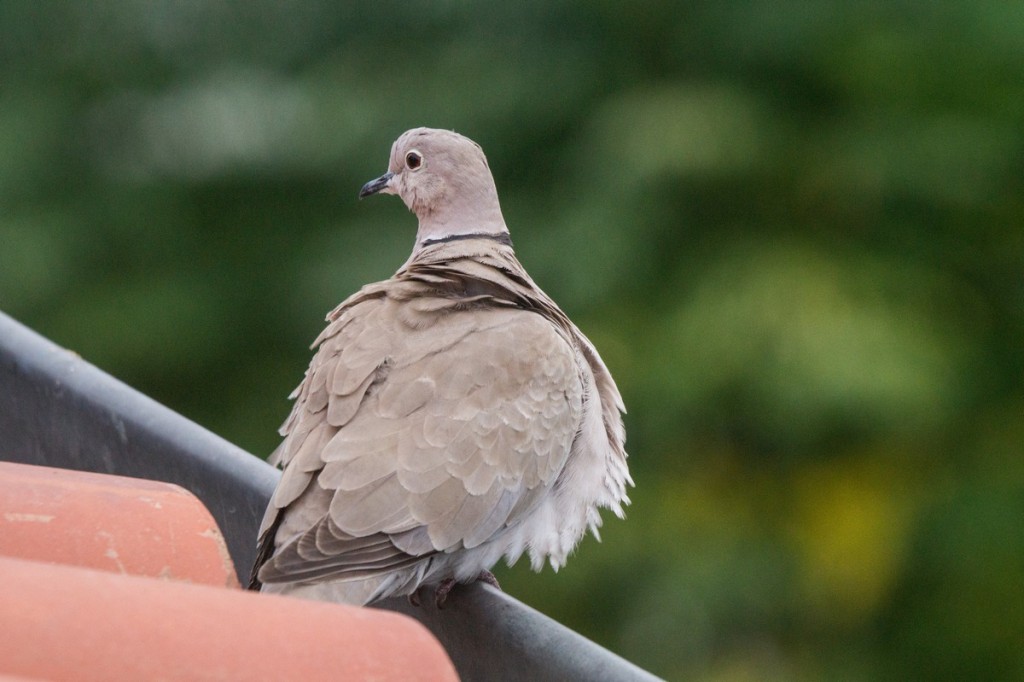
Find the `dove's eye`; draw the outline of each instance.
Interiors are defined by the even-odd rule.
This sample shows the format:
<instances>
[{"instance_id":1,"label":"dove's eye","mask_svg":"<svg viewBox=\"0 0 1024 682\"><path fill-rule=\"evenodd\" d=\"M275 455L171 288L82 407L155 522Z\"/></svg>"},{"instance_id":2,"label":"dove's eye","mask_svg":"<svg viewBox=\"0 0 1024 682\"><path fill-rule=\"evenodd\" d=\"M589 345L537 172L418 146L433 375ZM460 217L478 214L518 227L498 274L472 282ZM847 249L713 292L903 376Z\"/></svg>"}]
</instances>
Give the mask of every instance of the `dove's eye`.
<instances>
[{"instance_id":1,"label":"dove's eye","mask_svg":"<svg viewBox=\"0 0 1024 682\"><path fill-rule=\"evenodd\" d=\"M414 171L420 168L422 164L422 156L417 150L412 150L407 153L405 159L407 168Z\"/></svg>"}]
</instances>

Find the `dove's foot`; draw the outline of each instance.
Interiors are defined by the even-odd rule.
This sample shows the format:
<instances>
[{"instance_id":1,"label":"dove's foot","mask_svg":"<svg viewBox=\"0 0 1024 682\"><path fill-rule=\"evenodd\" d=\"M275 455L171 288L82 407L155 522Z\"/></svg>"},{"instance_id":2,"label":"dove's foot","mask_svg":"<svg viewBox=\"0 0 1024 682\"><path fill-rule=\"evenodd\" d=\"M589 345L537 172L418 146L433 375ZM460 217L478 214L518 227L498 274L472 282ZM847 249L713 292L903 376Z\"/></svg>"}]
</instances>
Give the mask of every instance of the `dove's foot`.
<instances>
[{"instance_id":1,"label":"dove's foot","mask_svg":"<svg viewBox=\"0 0 1024 682\"><path fill-rule=\"evenodd\" d=\"M419 591L417 590L408 595L408 600L411 605L415 607L421 606L421 600L419 595Z\"/></svg>"},{"instance_id":2,"label":"dove's foot","mask_svg":"<svg viewBox=\"0 0 1024 682\"><path fill-rule=\"evenodd\" d=\"M443 609L448 596L457 583L454 578L447 578L439 583L435 591L435 603L438 609ZM477 580L493 586L501 591L500 585L493 573L485 570L478 575ZM409 598L411 603L415 606L420 606L420 601L417 593L413 593Z\"/></svg>"},{"instance_id":3,"label":"dove's foot","mask_svg":"<svg viewBox=\"0 0 1024 682\"><path fill-rule=\"evenodd\" d=\"M489 571L485 570L480 573L477 579L477 581L483 582L490 585L494 587L500 591L501 587L499 583L494 574Z\"/></svg>"},{"instance_id":4,"label":"dove's foot","mask_svg":"<svg viewBox=\"0 0 1024 682\"><path fill-rule=\"evenodd\" d=\"M444 608L444 605L450 592L456 584L455 578L448 578L441 581L435 591L435 602L436 606L439 610Z\"/></svg>"}]
</instances>

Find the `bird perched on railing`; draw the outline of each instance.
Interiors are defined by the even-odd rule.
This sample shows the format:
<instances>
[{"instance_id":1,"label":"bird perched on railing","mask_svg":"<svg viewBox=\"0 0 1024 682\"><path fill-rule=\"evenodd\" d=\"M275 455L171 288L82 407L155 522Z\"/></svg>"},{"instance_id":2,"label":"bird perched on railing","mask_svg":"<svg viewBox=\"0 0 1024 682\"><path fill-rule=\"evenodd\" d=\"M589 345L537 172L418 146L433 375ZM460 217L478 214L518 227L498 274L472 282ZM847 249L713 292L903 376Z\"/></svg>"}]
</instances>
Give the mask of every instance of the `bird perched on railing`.
<instances>
[{"instance_id":1,"label":"bird perched on railing","mask_svg":"<svg viewBox=\"0 0 1024 682\"><path fill-rule=\"evenodd\" d=\"M488 570L504 556L510 564L527 552L536 571L547 561L557 570L589 528L596 535L601 522L598 508L609 508L620 518L630 480L624 451L623 404L614 381L593 345L529 276L515 256L486 158L479 145L454 132L422 128L407 131L393 145L387 174L364 185L359 195L398 194L420 221L411 257L391 279L365 286L330 313L327 327L314 342L316 353L294 397L296 404L281 430L284 439L269 460L285 469L263 520L251 587L271 592L361 605L398 594L416 598L419 586L432 586L439 607L454 584L482 579L495 582Z\"/></svg>"}]
</instances>

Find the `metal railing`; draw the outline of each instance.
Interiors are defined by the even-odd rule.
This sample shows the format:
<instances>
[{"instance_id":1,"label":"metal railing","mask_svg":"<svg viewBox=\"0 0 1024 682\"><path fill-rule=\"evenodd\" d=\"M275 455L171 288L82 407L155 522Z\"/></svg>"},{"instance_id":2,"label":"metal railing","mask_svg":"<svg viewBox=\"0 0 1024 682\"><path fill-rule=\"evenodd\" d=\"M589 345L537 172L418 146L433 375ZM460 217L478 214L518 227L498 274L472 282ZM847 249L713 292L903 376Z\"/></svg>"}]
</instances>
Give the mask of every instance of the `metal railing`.
<instances>
[{"instance_id":1,"label":"metal railing","mask_svg":"<svg viewBox=\"0 0 1024 682\"><path fill-rule=\"evenodd\" d=\"M279 474L269 465L119 381L0 312L0 460L114 474L175 483L193 492L207 506L221 528L241 581L245 584L255 553L257 529ZM439 611L427 600L418 608L401 599L386 600L379 606L407 614L424 624L444 645L463 680L657 680L652 675L500 591L478 583L453 591L443 611Z\"/></svg>"}]
</instances>

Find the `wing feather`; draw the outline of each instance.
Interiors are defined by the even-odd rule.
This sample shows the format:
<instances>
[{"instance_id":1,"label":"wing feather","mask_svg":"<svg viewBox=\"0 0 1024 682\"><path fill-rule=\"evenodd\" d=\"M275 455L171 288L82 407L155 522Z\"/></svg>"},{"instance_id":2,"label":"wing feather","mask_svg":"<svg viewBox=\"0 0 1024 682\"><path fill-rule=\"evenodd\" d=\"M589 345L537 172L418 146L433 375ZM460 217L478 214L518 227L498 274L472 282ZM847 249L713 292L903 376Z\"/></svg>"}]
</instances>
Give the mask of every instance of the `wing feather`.
<instances>
[{"instance_id":1,"label":"wing feather","mask_svg":"<svg viewBox=\"0 0 1024 682\"><path fill-rule=\"evenodd\" d=\"M537 510L565 469L583 424L585 384L596 375L604 425L612 451L623 459L619 394L596 352L561 312L528 278L510 252L495 255L479 253L422 266L414 262L390 280L366 287L332 311L327 327L313 344L317 351L303 381L293 394L297 402L281 430L285 439L272 457L286 468L264 523L259 578L265 582L357 580L415 567L374 592L409 587L423 578L434 555L476 548L508 533L504 551L511 557L534 547L534 539L512 531ZM612 472L620 489L622 475Z\"/></svg>"},{"instance_id":2,"label":"wing feather","mask_svg":"<svg viewBox=\"0 0 1024 682\"><path fill-rule=\"evenodd\" d=\"M582 390L573 347L547 319L533 313L503 307L455 310L432 299L415 299L417 316L434 316L436 322L411 329L398 313L399 303L385 298L361 302L365 323L354 316L325 339L306 378L311 390L299 392L302 412L290 435L297 436L311 419L317 421L291 456L275 504L283 508L296 502L311 483L330 494L329 508L305 528L282 528L277 537L286 541L259 574L264 581L346 578L462 547L476 547L517 522L516 514L531 510L536 489L551 485L569 453L581 414ZM320 389L328 390L326 414L308 408L321 406Z\"/></svg>"}]
</instances>

